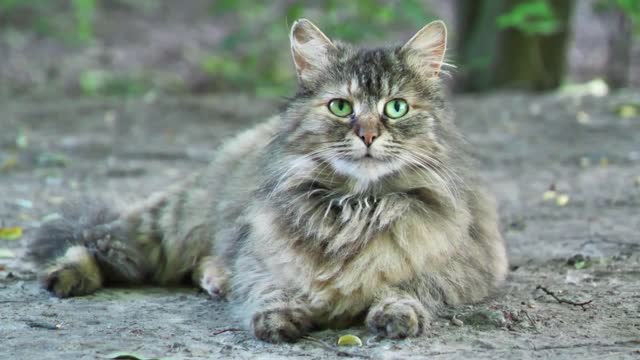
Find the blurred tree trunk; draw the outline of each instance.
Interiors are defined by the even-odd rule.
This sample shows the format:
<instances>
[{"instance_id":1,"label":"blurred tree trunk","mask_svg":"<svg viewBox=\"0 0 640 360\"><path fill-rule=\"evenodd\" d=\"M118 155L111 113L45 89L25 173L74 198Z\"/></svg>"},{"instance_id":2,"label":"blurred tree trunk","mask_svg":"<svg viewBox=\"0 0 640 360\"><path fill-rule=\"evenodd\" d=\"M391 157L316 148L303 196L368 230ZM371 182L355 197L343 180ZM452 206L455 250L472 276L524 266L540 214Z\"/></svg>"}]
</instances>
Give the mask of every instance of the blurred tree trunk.
<instances>
[{"instance_id":1,"label":"blurred tree trunk","mask_svg":"<svg viewBox=\"0 0 640 360\"><path fill-rule=\"evenodd\" d=\"M606 23L608 28L608 56L605 74L607 84L612 88L622 88L629 86L629 78L632 42L632 35L633 29L631 21L621 9L610 9L604 13Z\"/></svg>"},{"instance_id":2,"label":"blurred tree trunk","mask_svg":"<svg viewBox=\"0 0 640 360\"><path fill-rule=\"evenodd\" d=\"M568 39L570 18L574 3L574 0L549 0L552 10L561 25L559 31L549 35L532 35L513 28L501 31L496 26L496 16L527 0L458 0L459 30L458 48L461 59L462 77L456 88L461 91L482 91L499 88L510 88L539 91L553 89L559 86L564 77L566 65L566 51ZM487 58L488 63L473 63Z\"/></svg>"},{"instance_id":3,"label":"blurred tree trunk","mask_svg":"<svg viewBox=\"0 0 640 360\"><path fill-rule=\"evenodd\" d=\"M498 30L496 18L504 9L504 0L458 0L456 12L458 19L456 46L457 51L455 61L458 67L456 75L456 91L484 91L492 87L492 71L494 56L496 51Z\"/></svg>"}]
</instances>

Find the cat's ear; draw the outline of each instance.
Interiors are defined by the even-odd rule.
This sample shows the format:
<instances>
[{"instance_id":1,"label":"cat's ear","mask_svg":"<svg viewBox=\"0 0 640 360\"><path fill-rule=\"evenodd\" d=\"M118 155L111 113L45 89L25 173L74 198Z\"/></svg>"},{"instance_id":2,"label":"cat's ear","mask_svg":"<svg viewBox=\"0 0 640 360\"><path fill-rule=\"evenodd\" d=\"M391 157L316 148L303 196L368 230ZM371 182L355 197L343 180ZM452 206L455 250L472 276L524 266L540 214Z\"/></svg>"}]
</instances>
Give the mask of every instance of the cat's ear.
<instances>
[{"instance_id":1,"label":"cat's ear","mask_svg":"<svg viewBox=\"0 0 640 360\"><path fill-rule=\"evenodd\" d=\"M293 23L290 36L292 56L299 79L303 82L307 81L313 78L321 72L329 65L332 54L338 51L336 47L327 36L322 33L313 23L306 19L300 19Z\"/></svg>"},{"instance_id":2,"label":"cat's ear","mask_svg":"<svg viewBox=\"0 0 640 360\"><path fill-rule=\"evenodd\" d=\"M444 62L447 40L447 31L445 23L439 20L429 23L420 30L400 49L405 54L407 63L422 75L426 77L434 77L438 75Z\"/></svg>"}]
</instances>

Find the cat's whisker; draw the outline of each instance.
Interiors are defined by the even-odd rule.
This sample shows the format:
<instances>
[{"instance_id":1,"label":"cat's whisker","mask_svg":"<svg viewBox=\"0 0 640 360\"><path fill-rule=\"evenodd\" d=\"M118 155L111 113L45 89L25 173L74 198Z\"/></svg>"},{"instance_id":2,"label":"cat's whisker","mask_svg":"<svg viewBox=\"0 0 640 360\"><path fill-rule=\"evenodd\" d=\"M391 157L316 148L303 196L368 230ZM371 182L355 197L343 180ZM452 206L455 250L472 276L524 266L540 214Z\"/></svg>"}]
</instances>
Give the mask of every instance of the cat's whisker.
<instances>
[{"instance_id":1,"label":"cat's whisker","mask_svg":"<svg viewBox=\"0 0 640 360\"><path fill-rule=\"evenodd\" d=\"M430 177L438 183L440 189L445 192L447 197L451 200L451 204L455 207L457 202L457 196L455 196L448 183L439 173L429 166L419 161L408 153L407 154L399 155L399 159L401 159L409 165L417 168L423 170L425 174L430 175Z\"/></svg>"}]
</instances>

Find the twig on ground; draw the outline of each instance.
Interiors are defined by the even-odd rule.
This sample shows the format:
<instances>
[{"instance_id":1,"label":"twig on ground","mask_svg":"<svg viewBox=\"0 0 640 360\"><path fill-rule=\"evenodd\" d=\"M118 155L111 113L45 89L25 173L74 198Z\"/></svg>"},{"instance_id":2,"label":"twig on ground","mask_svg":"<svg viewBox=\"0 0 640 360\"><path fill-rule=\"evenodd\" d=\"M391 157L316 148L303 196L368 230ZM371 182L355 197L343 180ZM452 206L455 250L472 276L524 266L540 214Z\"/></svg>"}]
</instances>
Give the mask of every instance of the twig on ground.
<instances>
[{"instance_id":1,"label":"twig on ground","mask_svg":"<svg viewBox=\"0 0 640 360\"><path fill-rule=\"evenodd\" d=\"M546 294L550 296L555 299L558 303L563 303L568 304L574 306L580 306L584 312L585 311L587 310L586 305L587 305L591 304L593 300L592 299L584 302L576 302L558 297L554 292L540 285L536 285L536 290L541 290Z\"/></svg>"},{"instance_id":2,"label":"twig on ground","mask_svg":"<svg viewBox=\"0 0 640 360\"><path fill-rule=\"evenodd\" d=\"M224 328L226 329L221 329L216 331L212 333L212 336L215 336L223 333L230 332L235 332L244 331L243 329L237 328Z\"/></svg>"},{"instance_id":3,"label":"twig on ground","mask_svg":"<svg viewBox=\"0 0 640 360\"><path fill-rule=\"evenodd\" d=\"M315 338L311 336L304 336L302 339L306 340L325 349L336 353L337 356L346 357L355 357L369 359L372 357L366 355L343 351L319 339Z\"/></svg>"},{"instance_id":4,"label":"twig on ground","mask_svg":"<svg viewBox=\"0 0 640 360\"><path fill-rule=\"evenodd\" d=\"M523 312L525 316L528 320L530 324L531 324L535 331L539 333L539 330L536 324L530 316L528 312L525 310L521 310L522 314Z\"/></svg>"},{"instance_id":5,"label":"twig on ground","mask_svg":"<svg viewBox=\"0 0 640 360\"><path fill-rule=\"evenodd\" d=\"M50 330L59 330L63 327L59 324L53 324L37 321L26 321L26 323L29 327L36 328L40 328Z\"/></svg>"}]
</instances>

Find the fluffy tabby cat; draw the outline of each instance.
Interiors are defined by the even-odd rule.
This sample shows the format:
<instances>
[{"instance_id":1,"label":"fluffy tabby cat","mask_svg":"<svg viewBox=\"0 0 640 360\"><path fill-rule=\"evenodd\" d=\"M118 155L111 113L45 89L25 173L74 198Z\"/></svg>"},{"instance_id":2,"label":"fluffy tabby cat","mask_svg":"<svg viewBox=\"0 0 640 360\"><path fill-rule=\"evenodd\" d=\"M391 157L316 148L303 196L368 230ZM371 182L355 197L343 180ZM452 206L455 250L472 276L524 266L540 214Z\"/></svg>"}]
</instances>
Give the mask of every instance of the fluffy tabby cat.
<instances>
[{"instance_id":1,"label":"fluffy tabby cat","mask_svg":"<svg viewBox=\"0 0 640 360\"><path fill-rule=\"evenodd\" d=\"M271 342L294 341L315 328L345 326L362 319L373 333L392 338L422 335L440 305L479 301L504 279L507 267L504 244L499 231L494 201L473 172L461 138L448 113L439 78L446 48L446 27L440 20L425 26L402 47L368 50L329 40L310 20L295 21L290 36L292 53L300 85L297 93L282 113L232 139L222 146L212 164L185 182L130 209L115 212L97 204L68 205L61 219L43 224L31 246L31 256L45 267L41 275L42 285L59 297L86 295L112 283L173 284L188 278L215 298L228 297L232 309L257 338Z\"/></svg>"}]
</instances>

